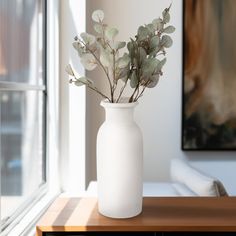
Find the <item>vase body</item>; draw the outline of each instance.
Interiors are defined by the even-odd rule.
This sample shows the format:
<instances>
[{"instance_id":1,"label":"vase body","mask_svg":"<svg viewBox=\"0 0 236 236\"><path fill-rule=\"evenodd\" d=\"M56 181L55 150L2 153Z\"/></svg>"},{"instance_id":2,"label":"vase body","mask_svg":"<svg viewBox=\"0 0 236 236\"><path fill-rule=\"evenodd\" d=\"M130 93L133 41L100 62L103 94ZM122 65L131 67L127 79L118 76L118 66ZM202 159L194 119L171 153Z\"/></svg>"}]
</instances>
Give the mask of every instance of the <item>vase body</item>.
<instances>
[{"instance_id":1,"label":"vase body","mask_svg":"<svg viewBox=\"0 0 236 236\"><path fill-rule=\"evenodd\" d=\"M129 218L138 215L142 210L143 173L143 147L142 134L140 129L135 122L133 117L134 109L137 103L110 103L103 101L101 103L105 110L105 121L99 129L97 137L97 170L98 192L98 209L100 213L108 217L117 218Z\"/></svg>"}]
</instances>

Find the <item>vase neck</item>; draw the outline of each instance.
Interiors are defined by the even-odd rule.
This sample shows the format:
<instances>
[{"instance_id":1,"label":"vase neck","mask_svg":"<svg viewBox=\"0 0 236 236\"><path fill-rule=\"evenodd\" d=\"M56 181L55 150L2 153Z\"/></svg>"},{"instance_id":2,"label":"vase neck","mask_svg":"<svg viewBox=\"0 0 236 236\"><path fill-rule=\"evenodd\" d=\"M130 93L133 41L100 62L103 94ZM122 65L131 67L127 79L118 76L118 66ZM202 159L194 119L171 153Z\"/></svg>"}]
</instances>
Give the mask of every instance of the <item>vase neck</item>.
<instances>
[{"instance_id":1,"label":"vase neck","mask_svg":"<svg viewBox=\"0 0 236 236\"><path fill-rule=\"evenodd\" d=\"M105 109L105 113L106 121L110 122L123 122L121 123L128 122L132 122L134 119L134 107L126 108L114 108L108 107L106 108Z\"/></svg>"}]
</instances>

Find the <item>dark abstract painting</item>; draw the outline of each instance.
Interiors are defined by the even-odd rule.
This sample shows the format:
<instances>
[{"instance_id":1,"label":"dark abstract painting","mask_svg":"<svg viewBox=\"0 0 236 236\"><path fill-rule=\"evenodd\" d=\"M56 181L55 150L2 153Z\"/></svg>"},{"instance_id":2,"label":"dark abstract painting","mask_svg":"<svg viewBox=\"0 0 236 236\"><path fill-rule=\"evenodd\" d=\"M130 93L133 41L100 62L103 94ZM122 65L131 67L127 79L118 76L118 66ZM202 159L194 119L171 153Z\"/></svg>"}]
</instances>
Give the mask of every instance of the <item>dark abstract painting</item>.
<instances>
[{"instance_id":1,"label":"dark abstract painting","mask_svg":"<svg viewBox=\"0 0 236 236\"><path fill-rule=\"evenodd\" d=\"M183 113L182 136L182 146L183 150L236 150L236 0L184 0L183 41Z\"/></svg>"}]
</instances>

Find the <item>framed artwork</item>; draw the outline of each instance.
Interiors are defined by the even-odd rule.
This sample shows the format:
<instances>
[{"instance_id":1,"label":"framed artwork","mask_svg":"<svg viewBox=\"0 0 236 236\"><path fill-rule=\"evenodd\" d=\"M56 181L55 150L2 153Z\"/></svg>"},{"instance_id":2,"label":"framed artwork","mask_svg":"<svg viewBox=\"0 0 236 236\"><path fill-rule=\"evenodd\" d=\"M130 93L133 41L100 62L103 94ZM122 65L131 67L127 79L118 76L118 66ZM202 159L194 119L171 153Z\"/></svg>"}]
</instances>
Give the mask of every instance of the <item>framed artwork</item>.
<instances>
[{"instance_id":1,"label":"framed artwork","mask_svg":"<svg viewBox=\"0 0 236 236\"><path fill-rule=\"evenodd\" d=\"M183 67L183 101L182 124L182 150L236 150L236 0L184 0L183 3Z\"/></svg>"}]
</instances>

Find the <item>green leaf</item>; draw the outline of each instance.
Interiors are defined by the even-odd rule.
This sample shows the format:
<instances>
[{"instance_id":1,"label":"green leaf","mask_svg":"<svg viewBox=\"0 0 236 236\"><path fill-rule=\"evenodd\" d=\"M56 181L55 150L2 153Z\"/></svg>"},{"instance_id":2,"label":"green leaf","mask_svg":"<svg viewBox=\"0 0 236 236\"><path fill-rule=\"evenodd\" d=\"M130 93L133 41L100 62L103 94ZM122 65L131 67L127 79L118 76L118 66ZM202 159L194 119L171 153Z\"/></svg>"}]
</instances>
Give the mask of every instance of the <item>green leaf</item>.
<instances>
[{"instance_id":1,"label":"green leaf","mask_svg":"<svg viewBox=\"0 0 236 236\"><path fill-rule=\"evenodd\" d=\"M147 58L144 62L141 68L142 74L144 77L148 77L148 78L155 72L156 68L159 63L159 62L160 61L155 58Z\"/></svg>"},{"instance_id":2,"label":"green leaf","mask_svg":"<svg viewBox=\"0 0 236 236\"><path fill-rule=\"evenodd\" d=\"M157 70L161 70L163 66L164 66L166 62L166 58L165 58L159 62L157 66Z\"/></svg>"},{"instance_id":3,"label":"green leaf","mask_svg":"<svg viewBox=\"0 0 236 236\"><path fill-rule=\"evenodd\" d=\"M160 41L159 37L157 36L155 36L151 38L150 43L150 48L152 49L157 47Z\"/></svg>"},{"instance_id":4,"label":"green leaf","mask_svg":"<svg viewBox=\"0 0 236 236\"><path fill-rule=\"evenodd\" d=\"M126 46L126 42L116 42L115 45L115 49L118 50L125 47Z\"/></svg>"},{"instance_id":5,"label":"green leaf","mask_svg":"<svg viewBox=\"0 0 236 236\"><path fill-rule=\"evenodd\" d=\"M103 30L103 28L102 24L94 24L94 29L97 33L102 34Z\"/></svg>"},{"instance_id":6,"label":"green leaf","mask_svg":"<svg viewBox=\"0 0 236 236\"><path fill-rule=\"evenodd\" d=\"M155 32L155 27L152 23L147 25L146 26L147 30L148 28L149 34L153 35Z\"/></svg>"},{"instance_id":7,"label":"green leaf","mask_svg":"<svg viewBox=\"0 0 236 236\"><path fill-rule=\"evenodd\" d=\"M158 29L158 31L163 29L164 25L164 24L161 18L157 18L159 19L154 19L152 22L152 23L154 26L157 31Z\"/></svg>"},{"instance_id":8,"label":"green leaf","mask_svg":"<svg viewBox=\"0 0 236 236\"><path fill-rule=\"evenodd\" d=\"M108 67L112 64L112 57L110 53L104 50L102 50L100 54L100 60L103 66Z\"/></svg>"},{"instance_id":9,"label":"green leaf","mask_svg":"<svg viewBox=\"0 0 236 236\"><path fill-rule=\"evenodd\" d=\"M96 68L97 64L96 60L92 54L86 53L84 54L83 54L81 58L81 62L86 70L92 70Z\"/></svg>"},{"instance_id":10,"label":"green leaf","mask_svg":"<svg viewBox=\"0 0 236 236\"><path fill-rule=\"evenodd\" d=\"M162 12L163 20L164 24L169 23L170 19L169 8L167 8Z\"/></svg>"},{"instance_id":11,"label":"green leaf","mask_svg":"<svg viewBox=\"0 0 236 236\"><path fill-rule=\"evenodd\" d=\"M96 39L95 36L92 35L85 32L84 32L80 34L81 38L83 39L84 43L90 45L94 43L95 43Z\"/></svg>"},{"instance_id":12,"label":"green leaf","mask_svg":"<svg viewBox=\"0 0 236 236\"><path fill-rule=\"evenodd\" d=\"M118 68L122 68L120 69L127 67L130 62L130 58L128 54L126 52L122 57L118 59L117 64Z\"/></svg>"},{"instance_id":13,"label":"green leaf","mask_svg":"<svg viewBox=\"0 0 236 236\"><path fill-rule=\"evenodd\" d=\"M138 49L139 53L139 58L141 65L143 62L143 60L144 62L147 56L145 49L143 47L139 47Z\"/></svg>"},{"instance_id":14,"label":"green leaf","mask_svg":"<svg viewBox=\"0 0 236 236\"><path fill-rule=\"evenodd\" d=\"M171 34L172 33L175 31L175 27L173 26L167 26L167 27L163 29L163 33Z\"/></svg>"},{"instance_id":15,"label":"green leaf","mask_svg":"<svg viewBox=\"0 0 236 236\"><path fill-rule=\"evenodd\" d=\"M149 33L148 29L146 27L142 26L141 25L138 29L138 40L141 41L146 39Z\"/></svg>"},{"instance_id":16,"label":"green leaf","mask_svg":"<svg viewBox=\"0 0 236 236\"><path fill-rule=\"evenodd\" d=\"M138 84L138 79L136 73L136 71L133 71L131 76L130 83L131 88L135 88Z\"/></svg>"},{"instance_id":17,"label":"green leaf","mask_svg":"<svg viewBox=\"0 0 236 236\"><path fill-rule=\"evenodd\" d=\"M109 40L114 40L114 39L117 35L119 31L115 28L107 28L105 31L105 35L108 39Z\"/></svg>"},{"instance_id":18,"label":"green leaf","mask_svg":"<svg viewBox=\"0 0 236 236\"><path fill-rule=\"evenodd\" d=\"M86 77L81 77L77 79L74 83L76 86L89 85L91 86L93 83L93 81Z\"/></svg>"},{"instance_id":19,"label":"green leaf","mask_svg":"<svg viewBox=\"0 0 236 236\"><path fill-rule=\"evenodd\" d=\"M148 88L152 88L156 86L158 84L159 80L159 75L157 74L152 76L151 76L149 80L150 81L147 86Z\"/></svg>"},{"instance_id":20,"label":"green leaf","mask_svg":"<svg viewBox=\"0 0 236 236\"><path fill-rule=\"evenodd\" d=\"M73 42L72 46L73 44L73 46L77 51L80 57L85 53L85 51L82 46L79 42Z\"/></svg>"},{"instance_id":21,"label":"green leaf","mask_svg":"<svg viewBox=\"0 0 236 236\"><path fill-rule=\"evenodd\" d=\"M119 70L119 75L118 73L117 79L123 79L121 80L126 81L128 79L129 71L129 64L128 66Z\"/></svg>"},{"instance_id":22,"label":"green leaf","mask_svg":"<svg viewBox=\"0 0 236 236\"><path fill-rule=\"evenodd\" d=\"M173 41L169 35L165 35L163 36L162 37L161 42L162 46L165 46L163 47L168 48L172 46L173 42Z\"/></svg>"},{"instance_id":23,"label":"green leaf","mask_svg":"<svg viewBox=\"0 0 236 236\"><path fill-rule=\"evenodd\" d=\"M92 14L92 18L95 22L99 22L103 21L104 17L104 12L101 10L95 10Z\"/></svg>"},{"instance_id":24,"label":"green leaf","mask_svg":"<svg viewBox=\"0 0 236 236\"><path fill-rule=\"evenodd\" d=\"M74 76L74 73L72 68L70 64L68 64L65 69L65 70L70 76Z\"/></svg>"}]
</instances>

